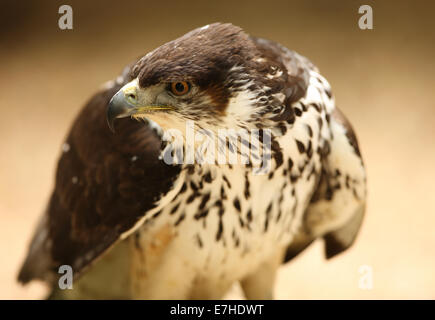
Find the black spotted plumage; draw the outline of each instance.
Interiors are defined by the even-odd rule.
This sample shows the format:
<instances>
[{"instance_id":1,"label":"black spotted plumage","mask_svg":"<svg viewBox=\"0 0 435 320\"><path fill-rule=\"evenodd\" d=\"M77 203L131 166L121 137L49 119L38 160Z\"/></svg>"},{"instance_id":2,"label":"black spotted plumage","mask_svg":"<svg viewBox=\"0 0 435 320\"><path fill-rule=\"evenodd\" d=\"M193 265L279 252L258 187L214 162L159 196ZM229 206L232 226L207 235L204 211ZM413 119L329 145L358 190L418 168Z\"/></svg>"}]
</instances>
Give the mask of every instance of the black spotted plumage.
<instances>
[{"instance_id":1,"label":"black spotted plumage","mask_svg":"<svg viewBox=\"0 0 435 320\"><path fill-rule=\"evenodd\" d=\"M79 114L68 135L57 168L55 186L45 213L37 229L19 277L22 283L41 278L51 284L56 292L57 267L66 263L75 270L77 291L60 295L65 298L176 298L220 298L234 281L239 281L248 299L270 298L274 281L259 281L265 269L271 279L282 262L291 260L318 238L325 240L325 255L330 258L345 250L354 242L364 214L366 191L365 169L354 131L345 117L336 107L329 84L308 59L275 42L250 36L237 26L217 23L196 29L177 39L161 46L125 68L120 76L92 98ZM187 152L186 142L177 146L163 138L173 126L180 126L192 120L198 128L212 131L220 128L252 131L252 140L241 137L240 143L222 142L230 154L242 155L244 147L252 151L248 163L220 163L216 160L205 165L194 163L165 163L166 158L180 157ZM106 288L107 280L98 278L106 273L121 282L126 279L131 287L121 288L115 294ZM188 89L185 95L175 96L170 90L172 83L184 81ZM270 171L261 171L254 161ZM124 262L122 269L117 263Z\"/></svg>"}]
</instances>

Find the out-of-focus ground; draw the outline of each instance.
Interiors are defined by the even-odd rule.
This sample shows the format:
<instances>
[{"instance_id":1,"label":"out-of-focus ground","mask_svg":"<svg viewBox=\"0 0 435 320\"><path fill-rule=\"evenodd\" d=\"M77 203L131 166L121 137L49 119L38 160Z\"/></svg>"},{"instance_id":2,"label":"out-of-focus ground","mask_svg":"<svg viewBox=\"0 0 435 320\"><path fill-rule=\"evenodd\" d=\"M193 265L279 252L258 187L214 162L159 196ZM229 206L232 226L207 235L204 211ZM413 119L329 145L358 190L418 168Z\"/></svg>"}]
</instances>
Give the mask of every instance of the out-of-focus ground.
<instances>
[{"instance_id":1,"label":"out-of-focus ground","mask_svg":"<svg viewBox=\"0 0 435 320\"><path fill-rule=\"evenodd\" d=\"M69 1L74 10L74 31L62 31L57 28L58 7L65 2L2 2L0 22L0 289L0 299L42 298L45 292L40 283L21 288L15 280L18 268L26 252L29 239L53 186L54 171L62 142L75 116L83 105L102 83L115 77L124 66L136 57L196 27L217 21L233 22L252 34L272 39L309 57L330 81L339 105L352 122L356 130L367 167L369 199L366 218L358 239L352 249L330 261L324 260L321 242L316 243L292 263L281 268L277 281L276 298L283 299L330 298L361 299L435 298L435 111L435 49L434 3L407 1L396 2L376 1L300 1L233 1L229 2L181 1L174 3L167 1L125 1L109 4L104 1L81 2ZM358 28L358 6L371 3L374 11L374 30L364 31ZM373 290L363 290L358 287L361 265L371 266L373 273ZM237 291L229 297L238 297Z\"/></svg>"}]
</instances>

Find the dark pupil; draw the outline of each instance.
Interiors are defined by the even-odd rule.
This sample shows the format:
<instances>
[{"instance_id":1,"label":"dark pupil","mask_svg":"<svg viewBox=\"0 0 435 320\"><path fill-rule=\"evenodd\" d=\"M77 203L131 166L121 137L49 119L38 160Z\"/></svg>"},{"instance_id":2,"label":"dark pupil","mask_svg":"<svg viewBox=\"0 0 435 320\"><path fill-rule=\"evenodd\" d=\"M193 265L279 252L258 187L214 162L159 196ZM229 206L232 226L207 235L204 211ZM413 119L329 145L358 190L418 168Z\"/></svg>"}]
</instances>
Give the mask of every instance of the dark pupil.
<instances>
[{"instance_id":1,"label":"dark pupil","mask_svg":"<svg viewBox=\"0 0 435 320\"><path fill-rule=\"evenodd\" d=\"M183 83L179 82L177 84L176 82L175 89L179 92L183 92L185 89L185 85Z\"/></svg>"}]
</instances>

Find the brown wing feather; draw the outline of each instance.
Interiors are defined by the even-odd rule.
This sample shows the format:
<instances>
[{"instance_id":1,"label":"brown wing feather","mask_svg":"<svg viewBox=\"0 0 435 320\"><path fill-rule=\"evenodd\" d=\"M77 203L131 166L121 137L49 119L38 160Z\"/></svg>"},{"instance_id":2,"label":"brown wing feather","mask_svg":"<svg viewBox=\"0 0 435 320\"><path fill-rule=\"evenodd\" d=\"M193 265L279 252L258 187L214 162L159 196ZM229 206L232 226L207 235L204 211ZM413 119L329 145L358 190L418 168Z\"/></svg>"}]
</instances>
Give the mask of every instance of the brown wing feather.
<instances>
[{"instance_id":1,"label":"brown wing feather","mask_svg":"<svg viewBox=\"0 0 435 320\"><path fill-rule=\"evenodd\" d=\"M288 104L295 102L305 96L309 83L309 69L318 70L308 59L289 49L273 41L265 39L252 37L252 38L263 58L267 60L266 66L269 68L272 67L276 67L283 71L281 79L275 78L269 81L265 77L264 81L268 81L267 85L273 89L274 86L279 86L279 89L286 95ZM268 74L268 70L264 70L264 74Z\"/></svg>"},{"instance_id":2,"label":"brown wing feather","mask_svg":"<svg viewBox=\"0 0 435 320\"><path fill-rule=\"evenodd\" d=\"M24 264L19 275L19 281L25 283L35 278L51 282L59 266L66 264L72 266L76 276L88 265L118 240L121 234L130 229L149 210L154 207L159 196L169 190L180 169L176 166L168 166L158 159L161 142L157 135L146 125L131 119L124 119L117 121L115 135L110 131L106 122L106 107L113 94L123 85L121 84L95 95L80 113L73 125L66 142L70 147L68 152L62 154L58 163L55 186L46 213L37 229Z\"/></svg>"}]
</instances>

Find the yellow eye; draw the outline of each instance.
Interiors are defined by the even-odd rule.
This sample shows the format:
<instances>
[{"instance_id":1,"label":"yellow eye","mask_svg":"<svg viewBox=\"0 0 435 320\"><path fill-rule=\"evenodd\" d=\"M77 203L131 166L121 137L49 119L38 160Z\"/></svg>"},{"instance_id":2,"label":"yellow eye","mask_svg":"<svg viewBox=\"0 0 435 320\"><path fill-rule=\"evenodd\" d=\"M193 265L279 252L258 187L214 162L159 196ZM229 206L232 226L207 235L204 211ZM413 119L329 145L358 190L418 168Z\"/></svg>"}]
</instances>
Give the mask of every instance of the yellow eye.
<instances>
[{"instance_id":1,"label":"yellow eye","mask_svg":"<svg viewBox=\"0 0 435 320\"><path fill-rule=\"evenodd\" d=\"M190 88L190 84L188 82L184 81L181 81L177 82L172 82L170 85L171 92L175 95L180 96L185 94L189 92Z\"/></svg>"}]
</instances>

